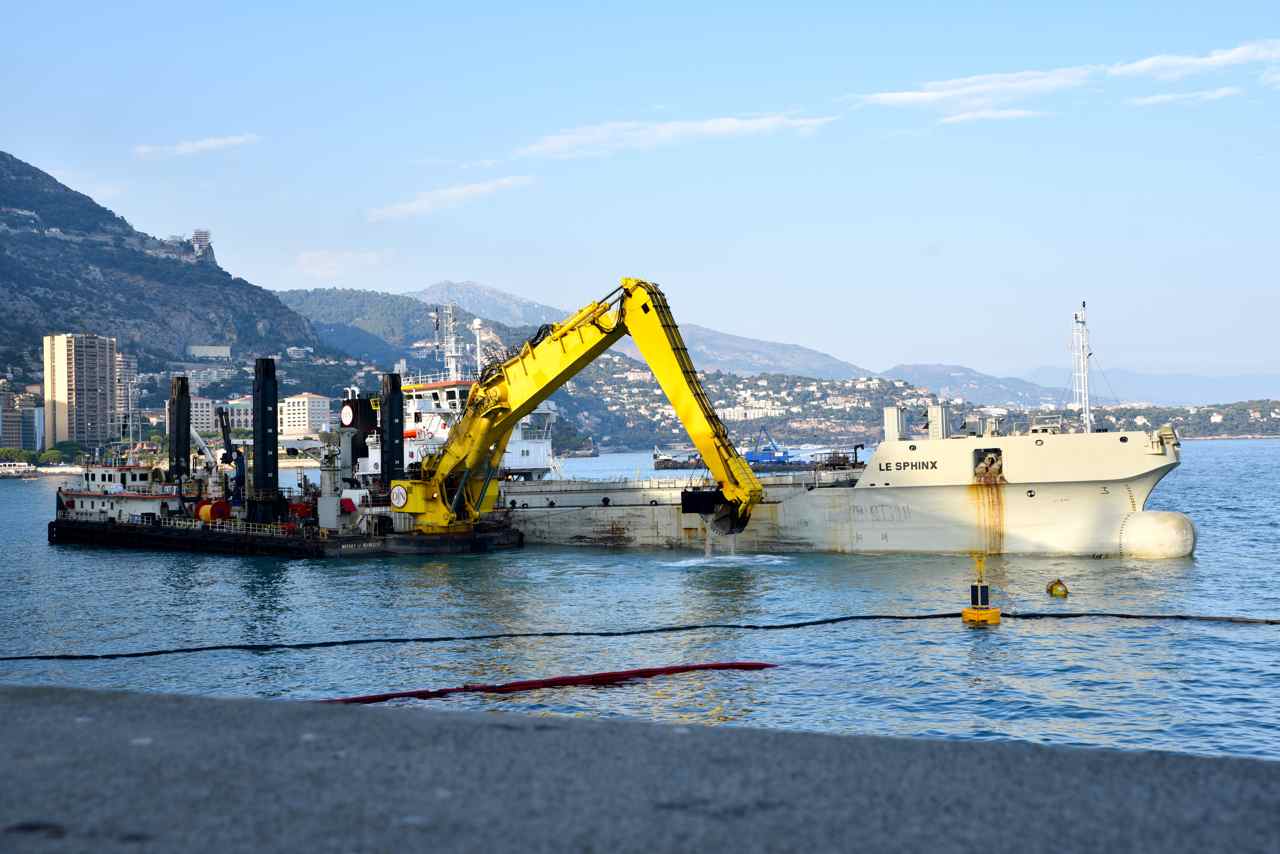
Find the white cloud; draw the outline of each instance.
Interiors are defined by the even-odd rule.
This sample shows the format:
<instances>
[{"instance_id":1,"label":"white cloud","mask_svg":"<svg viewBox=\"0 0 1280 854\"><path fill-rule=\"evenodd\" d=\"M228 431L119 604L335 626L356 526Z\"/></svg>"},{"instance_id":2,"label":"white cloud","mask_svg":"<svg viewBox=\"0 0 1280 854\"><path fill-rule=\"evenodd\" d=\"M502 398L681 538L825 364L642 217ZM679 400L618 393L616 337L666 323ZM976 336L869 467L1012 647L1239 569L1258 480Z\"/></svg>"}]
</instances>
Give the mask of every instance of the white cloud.
<instances>
[{"instance_id":1,"label":"white cloud","mask_svg":"<svg viewBox=\"0 0 1280 854\"><path fill-rule=\"evenodd\" d=\"M295 259L295 266L302 274L318 279L331 280L378 266L386 260L390 253L379 251L347 251L313 250L300 252Z\"/></svg>"},{"instance_id":2,"label":"white cloud","mask_svg":"<svg viewBox=\"0 0 1280 854\"><path fill-rule=\"evenodd\" d=\"M148 144L136 145L133 150L135 155L139 157L162 156L170 155L184 156L255 143L261 139L257 134L246 133L232 136L212 137L195 140L183 141L168 145L152 145Z\"/></svg>"},{"instance_id":3,"label":"white cloud","mask_svg":"<svg viewBox=\"0 0 1280 854\"><path fill-rule=\"evenodd\" d=\"M948 115L938 120L943 124L949 124L988 120L1004 120L1035 117L1046 115L1042 112L1022 109L984 109Z\"/></svg>"},{"instance_id":4,"label":"white cloud","mask_svg":"<svg viewBox=\"0 0 1280 854\"><path fill-rule=\"evenodd\" d=\"M370 210L367 215L370 222L376 222L432 213L442 209L463 203L471 199L488 195L507 189L523 186L532 182L534 178L527 176L511 176L484 182L441 188L421 193L409 201Z\"/></svg>"},{"instance_id":5,"label":"white cloud","mask_svg":"<svg viewBox=\"0 0 1280 854\"><path fill-rule=\"evenodd\" d=\"M617 121L569 129L548 135L517 151L517 155L565 158L601 155L628 149L646 149L691 139L731 137L766 134L787 131L810 133L835 120L837 116L803 117L775 114L750 117L723 117L699 120L661 121Z\"/></svg>"},{"instance_id":6,"label":"white cloud","mask_svg":"<svg viewBox=\"0 0 1280 854\"><path fill-rule=\"evenodd\" d=\"M1108 69L1109 74L1123 76L1140 76L1147 75L1165 79L1176 79L1195 74L1246 64L1261 62L1280 62L1280 39L1270 39L1246 43L1234 48L1215 50L1203 55L1187 55L1165 54L1157 55L1133 62L1114 65Z\"/></svg>"},{"instance_id":7,"label":"white cloud","mask_svg":"<svg viewBox=\"0 0 1280 854\"><path fill-rule=\"evenodd\" d=\"M1243 94L1243 90L1236 87L1222 87L1217 89L1178 93L1167 93L1134 98L1130 99L1130 103L1139 106L1148 106L1182 102L1203 102L1214 101Z\"/></svg>"},{"instance_id":8,"label":"white cloud","mask_svg":"<svg viewBox=\"0 0 1280 854\"><path fill-rule=\"evenodd\" d=\"M875 93L856 97L861 103L894 106L932 106L945 110L975 111L1083 85L1097 71L1097 66L1077 66L1041 71L1033 70L979 75L924 83L919 89Z\"/></svg>"},{"instance_id":9,"label":"white cloud","mask_svg":"<svg viewBox=\"0 0 1280 854\"><path fill-rule=\"evenodd\" d=\"M1280 89L1280 65L1264 70L1260 78L1262 84L1273 88Z\"/></svg>"}]
</instances>

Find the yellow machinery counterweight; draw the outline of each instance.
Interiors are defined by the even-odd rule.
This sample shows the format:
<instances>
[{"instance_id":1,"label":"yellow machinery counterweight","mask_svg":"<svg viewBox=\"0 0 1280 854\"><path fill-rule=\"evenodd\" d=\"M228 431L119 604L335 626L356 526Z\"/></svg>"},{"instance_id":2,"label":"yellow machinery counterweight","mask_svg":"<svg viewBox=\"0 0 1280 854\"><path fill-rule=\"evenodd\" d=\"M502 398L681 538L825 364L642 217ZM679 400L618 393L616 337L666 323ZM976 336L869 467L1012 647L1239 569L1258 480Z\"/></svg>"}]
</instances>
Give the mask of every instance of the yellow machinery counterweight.
<instances>
[{"instance_id":1,"label":"yellow machinery counterweight","mask_svg":"<svg viewBox=\"0 0 1280 854\"><path fill-rule=\"evenodd\" d=\"M752 509L763 497L762 485L733 445L705 393L665 298L657 285L629 277L602 300L590 303L562 322L540 328L514 356L484 369L470 392L465 409L437 454L423 461L418 479L392 481L391 502L394 510L415 516L415 529L422 534L458 534L472 530L481 515L494 509L498 488L495 479L511 433L521 419L625 335L630 334L718 485L718 489L687 496L684 509L709 516L716 531L735 534L746 526Z\"/></svg>"}]
</instances>

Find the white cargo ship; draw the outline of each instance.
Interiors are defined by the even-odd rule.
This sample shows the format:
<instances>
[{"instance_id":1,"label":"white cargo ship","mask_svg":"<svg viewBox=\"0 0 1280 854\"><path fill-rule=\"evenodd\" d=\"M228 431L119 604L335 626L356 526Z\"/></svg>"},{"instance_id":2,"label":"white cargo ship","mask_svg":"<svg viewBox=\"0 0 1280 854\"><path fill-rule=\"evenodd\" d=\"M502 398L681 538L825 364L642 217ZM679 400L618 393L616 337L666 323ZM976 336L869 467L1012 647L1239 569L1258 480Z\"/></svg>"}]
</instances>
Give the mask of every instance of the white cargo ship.
<instances>
[{"instance_id":1,"label":"white cargo ship","mask_svg":"<svg viewBox=\"0 0 1280 854\"><path fill-rule=\"evenodd\" d=\"M1147 511L1144 506L1157 483L1180 463L1180 442L1171 426L1152 431L1095 432L1089 400L1087 331L1083 310L1074 316L1075 396L1081 419L1081 432L1064 432L1060 421L1030 421L1024 429L1004 435L997 420L988 419L981 429L952 436L947 406L930 406L928 437L906 435L903 409L885 409L885 438L865 464L819 467L809 471L761 476L765 501L753 510L749 526L730 543L710 532L703 517L681 511L681 495L687 488L713 485L697 478L596 481L503 482L500 503L529 543L704 549L713 547L759 552L789 551L1024 554L1122 556L1157 559L1186 556L1195 549L1195 528L1182 513Z\"/></svg>"}]
</instances>

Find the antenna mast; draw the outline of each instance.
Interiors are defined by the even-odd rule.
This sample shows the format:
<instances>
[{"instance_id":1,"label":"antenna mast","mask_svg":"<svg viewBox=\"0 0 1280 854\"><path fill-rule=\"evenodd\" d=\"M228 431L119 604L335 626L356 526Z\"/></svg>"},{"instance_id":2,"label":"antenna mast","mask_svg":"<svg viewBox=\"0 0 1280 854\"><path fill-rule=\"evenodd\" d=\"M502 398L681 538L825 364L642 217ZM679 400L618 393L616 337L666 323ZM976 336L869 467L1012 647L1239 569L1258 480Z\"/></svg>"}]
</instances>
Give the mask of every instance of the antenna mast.
<instances>
[{"instance_id":1,"label":"antenna mast","mask_svg":"<svg viewBox=\"0 0 1280 854\"><path fill-rule=\"evenodd\" d=\"M482 340L483 326L480 318L474 318L471 324L471 327L475 335L475 349L476 375L478 378L483 366L483 344Z\"/></svg>"},{"instance_id":2,"label":"antenna mast","mask_svg":"<svg viewBox=\"0 0 1280 854\"><path fill-rule=\"evenodd\" d=\"M446 304L442 307L443 313L443 344L446 376L450 380L459 380L462 375L462 348L456 329L455 312L453 304Z\"/></svg>"},{"instance_id":3,"label":"antenna mast","mask_svg":"<svg viewBox=\"0 0 1280 854\"><path fill-rule=\"evenodd\" d=\"M1073 315L1072 351L1073 355L1073 386L1074 402L1080 413L1081 424L1085 433L1093 433L1093 423L1089 387L1089 359L1092 354L1090 350L1086 317L1086 303L1082 301L1080 310Z\"/></svg>"}]
</instances>

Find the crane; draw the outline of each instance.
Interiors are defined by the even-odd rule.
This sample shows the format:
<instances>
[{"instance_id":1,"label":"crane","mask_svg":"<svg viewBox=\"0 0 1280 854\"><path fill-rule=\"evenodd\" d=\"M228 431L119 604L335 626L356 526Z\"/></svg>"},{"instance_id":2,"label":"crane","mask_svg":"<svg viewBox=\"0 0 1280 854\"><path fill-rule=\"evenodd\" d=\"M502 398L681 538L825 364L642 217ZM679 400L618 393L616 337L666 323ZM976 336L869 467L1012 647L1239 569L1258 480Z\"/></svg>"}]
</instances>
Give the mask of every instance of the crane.
<instances>
[{"instance_id":1,"label":"crane","mask_svg":"<svg viewBox=\"0 0 1280 854\"><path fill-rule=\"evenodd\" d=\"M591 302L560 323L544 325L510 357L485 367L470 391L465 409L438 452L423 462L417 479L392 481L390 491L392 508L415 517L415 530L424 534L461 534L472 530L482 514L494 508L497 492L495 478L510 435L520 420L621 338L629 333L717 482L717 489L685 491L681 509L711 517L712 528L722 533L736 533L746 526L752 509L763 497L763 487L733 444L704 391L661 289L654 283L625 277L620 286L598 301Z\"/></svg>"},{"instance_id":2,"label":"crane","mask_svg":"<svg viewBox=\"0 0 1280 854\"><path fill-rule=\"evenodd\" d=\"M223 447L220 459L223 464L233 465L235 470L234 479L234 485L230 491L232 504L238 507L242 504L247 471L245 456L243 449L235 447L232 440L229 413L225 407L216 407L215 413L222 439Z\"/></svg>"}]
</instances>

